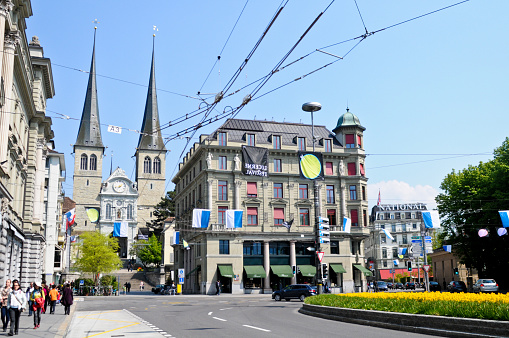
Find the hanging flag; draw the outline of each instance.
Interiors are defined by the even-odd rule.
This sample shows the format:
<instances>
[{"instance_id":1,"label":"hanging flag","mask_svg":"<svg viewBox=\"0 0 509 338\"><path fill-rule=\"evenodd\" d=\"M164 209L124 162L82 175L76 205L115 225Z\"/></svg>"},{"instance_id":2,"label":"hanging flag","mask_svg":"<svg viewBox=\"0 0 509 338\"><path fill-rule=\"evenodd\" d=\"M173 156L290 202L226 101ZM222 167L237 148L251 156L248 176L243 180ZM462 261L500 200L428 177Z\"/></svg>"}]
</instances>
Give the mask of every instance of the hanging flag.
<instances>
[{"instance_id":1,"label":"hanging flag","mask_svg":"<svg viewBox=\"0 0 509 338\"><path fill-rule=\"evenodd\" d=\"M452 246L450 245L444 245L443 247L444 251L448 252L452 252Z\"/></svg>"},{"instance_id":2,"label":"hanging flag","mask_svg":"<svg viewBox=\"0 0 509 338\"><path fill-rule=\"evenodd\" d=\"M77 242L77 240L78 236L71 236L70 238L70 242L73 243Z\"/></svg>"},{"instance_id":3,"label":"hanging flag","mask_svg":"<svg viewBox=\"0 0 509 338\"><path fill-rule=\"evenodd\" d=\"M404 256L407 252L407 248L398 248L398 254L402 256ZM402 258L401 256L400 258Z\"/></svg>"},{"instance_id":4,"label":"hanging flag","mask_svg":"<svg viewBox=\"0 0 509 338\"><path fill-rule=\"evenodd\" d=\"M179 245L180 243L180 233L179 231L175 231L173 235L173 245Z\"/></svg>"},{"instance_id":5,"label":"hanging flag","mask_svg":"<svg viewBox=\"0 0 509 338\"><path fill-rule=\"evenodd\" d=\"M351 225L351 219L347 217L344 217L343 220L343 231L346 232L350 233Z\"/></svg>"},{"instance_id":6,"label":"hanging flag","mask_svg":"<svg viewBox=\"0 0 509 338\"><path fill-rule=\"evenodd\" d=\"M422 211L422 215L423 221L425 225L425 228L440 228L440 220L439 215L437 210L432 210L428 211Z\"/></svg>"},{"instance_id":7,"label":"hanging flag","mask_svg":"<svg viewBox=\"0 0 509 338\"><path fill-rule=\"evenodd\" d=\"M75 208L74 208L65 213L66 219L66 230L71 226L74 224L75 220Z\"/></svg>"},{"instance_id":8,"label":"hanging flag","mask_svg":"<svg viewBox=\"0 0 509 338\"><path fill-rule=\"evenodd\" d=\"M500 227L502 228L498 228L497 231L498 235L501 236L507 235L507 233L508 233L506 228L504 227Z\"/></svg>"},{"instance_id":9,"label":"hanging flag","mask_svg":"<svg viewBox=\"0 0 509 338\"><path fill-rule=\"evenodd\" d=\"M504 211L499 211L499 215L500 215L502 221L503 227L509 227L509 210L502 210Z\"/></svg>"},{"instance_id":10,"label":"hanging flag","mask_svg":"<svg viewBox=\"0 0 509 338\"><path fill-rule=\"evenodd\" d=\"M394 238L387 229L382 229L386 236L393 241L394 241Z\"/></svg>"},{"instance_id":11,"label":"hanging flag","mask_svg":"<svg viewBox=\"0 0 509 338\"><path fill-rule=\"evenodd\" d=\"M393 262L395 266L398 266L399 264L399 260L395 259Z\"/></svg>"},{"instance_id":12,"label":"hanging flag","mask_svg":"<svg viewBox=\"0 0 509 338\"><path fill-rule=\"evenodd\" d=\"M487 229L480 229L478 232L479 237L486 237L488 236L488 232Z\"/></svg>"},{"instance_id":13,"label":"hanging flag","mask_svg":"<svg viewBox=\"0 0 509 338\"><path fill-rule=\"evenodd\" d=\"M124 238L128 237L128 223L124 221L122 222L115 222L114 225L113 233L113 237L117 237Z\"/></svg>"},{"instance_id":14,"label":"hanging flag","mask_svg":"<svg viewBox=\"0 0 509 338\"><path fill-rule=\"evenodd\" d=\"M188 243L186 242L188 241L183 240L183 245L184 249L185 249L189 250L190 248Z\"/></svg>"},{"instance_id":15,"label":"hanging flag","mask_svg":"<svg viewBox=\"0 0 509 338\"><path fill-rule=\"evenodd\" d=\"M195 228L208 228L210 219L210 215L211 211L206 209L193 209L193 218L192 227Z\"/></svg>"},{"instance_id":16,"label":"hanging flag","mask_svg":"<svg viewBox=\"0 0 509 338\"><path fill-rule=\"evenodd\" d=\"M282 225L286 227L289 231L292 225L294 220L293 219L290 221L284 221Z\"/></svg>"},{"instance_id":17,"label":"hanging flag","mask_svg":"<svg viewBox=\"0 0 509 338\"><path fill-rule=\"evenodd\" d=\"M380 189L379 190L378 198L377 202L377 206L380 206L381 202Z\"/></svg>"},{"instance_id":18,"label":"hanging flag","mask_svg":"<svg viewBox=\"0 0 509 338\"><path fill-rule=\"evenodd\" d=\"M226 213L226 228L242 228L242 226L243 210L227 210Z\"/></svg>"}]
</instances>

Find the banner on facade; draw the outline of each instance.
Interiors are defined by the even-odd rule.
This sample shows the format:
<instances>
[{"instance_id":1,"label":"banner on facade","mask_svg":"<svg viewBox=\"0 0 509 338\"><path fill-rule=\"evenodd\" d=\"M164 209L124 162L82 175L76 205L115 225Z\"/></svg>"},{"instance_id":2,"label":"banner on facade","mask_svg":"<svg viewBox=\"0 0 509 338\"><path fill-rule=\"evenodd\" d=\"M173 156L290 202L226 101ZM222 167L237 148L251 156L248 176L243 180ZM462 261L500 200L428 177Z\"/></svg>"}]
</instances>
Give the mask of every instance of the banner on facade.
<instances>
[{"instance_id":1,"label":"banner on facade","mask_svg":"<svg viewBox=\"0 0 509 338\"><path fill-rule=\"evenodd\" d=\"M113 237L119 237L124 238L128 237L128 223L124 221L122 222L115 222L114 225L113 233Z\"/></svg>"},{"instance_id":2,"label":"banner on facade","mask_svg":"<svg viewBox=\"0 0 509 338\"><path fill-rule=\"evenodd\" d=\"M253 176L268 177L268 148L263 148L247 146L242 146L242 172L244 175Z\"/></svg>"},{"instance_id":3,"label":"banner on facade","mask_svg":"<svg viewBox=\"0 0 509 338\"><path fill-rule=\"evenodd\" d=\"M300 179L317 180L324 180L323 165L323 157L321 153L315 152L298 152L299 161Z\"/></svg>"}]
</instances>

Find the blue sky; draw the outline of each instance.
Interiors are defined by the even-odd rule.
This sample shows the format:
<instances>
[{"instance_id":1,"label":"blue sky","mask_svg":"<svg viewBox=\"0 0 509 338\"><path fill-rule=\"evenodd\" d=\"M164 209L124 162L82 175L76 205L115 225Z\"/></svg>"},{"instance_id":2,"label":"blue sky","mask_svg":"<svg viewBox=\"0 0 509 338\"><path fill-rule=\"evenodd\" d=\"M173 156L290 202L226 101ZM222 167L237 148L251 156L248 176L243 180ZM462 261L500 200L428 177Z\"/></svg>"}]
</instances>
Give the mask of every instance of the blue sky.
<instances>
[{"instance_id":1,"label":"blue sky","mask_svg":"<svg viewBox=\"0 0 509 338\"><path fill-rule=\"evenodd\" d=\"M433 14L370 35L353 49L360 39L329 47L324 47L362 35L367 31L372 32L459 2L455 1L398 1L356 0L362 19L353 0L333 2L283 65L319 49L345 58L298 81L290 82L337 59L324 53L315 52L272 76L255 98L286 83L291 83L251 102L238 114L237 118L311 123L309 115L301 111L302 102L319 101L323 108L315 117L315 123L333 129L348 105L365 127L366 173L369 178L368 195L373 206L380 188L383 203L420 202L431 203L444 177L454 169L458 170L491 159L493 149L501 145L507 135L506 128L509 122L507 94L508 90L507 42L509 2L472 0ZM155 45L156 75L161 125L198 109L201 101L174 93L197 97L197 92L216 93L224 87L252 49L278 7L281 1L251 0L186 1L150 1L150 7L141 2L32 0L33 16L27 20L27 37L38 35L46 57L52 59L56 96L48 102L48 115L52 117L57 151L65 153L67 167L66 194L71 196L73 168L72 145L75 141L81 115L88 76L91 58L95 18L98 22L96 49L98 93L103 142L107 147L103 175L107 178L112 151L114 167L121 166L133 179L134 155L139 136L135 131L141 128L150 68L153 26L157 26ZM290 49L316 17L330 4L330 0L300 1L290 0L231 88L231 93L268 74ZM186 144L187 139L176 139L167 143L167 182L174 175L177 161ZM213 115L240 104L244 96L254 90L251 86L221 101ZM198 122L197 117L164 130L163 136L172 135ZM198 130L193 140L216 129L221 121ZM125 128L121 135L106 132L108 124ZM222 60L212 68L220 52ZM61 113L72 119L58 119Z\"/></svg>"}]
</instances>

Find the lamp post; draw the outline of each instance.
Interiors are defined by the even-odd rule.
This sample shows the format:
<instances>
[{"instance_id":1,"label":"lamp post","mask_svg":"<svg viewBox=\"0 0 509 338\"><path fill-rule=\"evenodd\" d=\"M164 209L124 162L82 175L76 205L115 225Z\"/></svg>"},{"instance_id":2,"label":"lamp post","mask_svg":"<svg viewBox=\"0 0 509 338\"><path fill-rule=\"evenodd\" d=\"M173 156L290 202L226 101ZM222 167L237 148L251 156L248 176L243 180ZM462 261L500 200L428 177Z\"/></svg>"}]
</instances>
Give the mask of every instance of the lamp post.
<instances>
[{"instance_id":1,"label":"lamp post","mask_svg":"<svg viewBox=\"0 0 509 338\"><path fill-rule=\"evenodd\" d=\"M321 250L320 244L319 229L319 220L321 215L319 205L319 201L318 184L315 178L313 181L314 201L314 208L315 220L314 224L315 242L315 255L316 275L317 293L320 294L322 293L322 282L321 267L321 263L318 258L318 254ZM311 113L312 133L312 142L313 152L315 152L315 146L314 123L314 118L313 113L321 109L321 104L317 102L307 102L302 105L302 110Z\"/></svg>"}]
</instances>

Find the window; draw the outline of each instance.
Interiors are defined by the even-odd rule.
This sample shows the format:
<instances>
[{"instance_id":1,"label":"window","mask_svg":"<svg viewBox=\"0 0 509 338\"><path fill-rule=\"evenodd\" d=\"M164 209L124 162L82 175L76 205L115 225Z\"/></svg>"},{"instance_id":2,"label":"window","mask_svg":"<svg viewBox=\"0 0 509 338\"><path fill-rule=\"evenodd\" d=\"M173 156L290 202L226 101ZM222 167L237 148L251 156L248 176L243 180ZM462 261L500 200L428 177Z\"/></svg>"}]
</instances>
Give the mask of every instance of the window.
<instances>
[{"instance_id":1,"label":"window","mask_svg":"<svg viewBox=\"0 0 509 338\"><path fill-rule=\"evenodd\" d=\"M396 226L397 225L393 224L391 226L391 232L394 232L392 233L396 232Z\"/></svg>"},{"instance_id":2,"label":"window","mask_svg":"<svg viewBox=\"0 0 509 338\"><path fill-rule=\"evenodd\" d=\"M404 219L405 217L405 213L401 213L401 219Z\"/></svg>"},{"instance_id":3,"label":"window","mask_svg":"<svg viewBox=\"0 0 509 338\"><path fill-rule=\"evenodd\" d=\"M224 206L219 206L218 209L218 224L226 224L226 212L228 209L228 207Z\"/></svg>"},{"instance_id":4,"label":"window","mask_svg":"<svg viewBox=\"0 0 509 338\"><path fill-rule=\"evenodd\" d=\"M335 203L334 192L334 186L332 185L327 185L326 187L326 191L327 203L331 204Z\"/></svg>"},{"instance_id":5,"label":"window","mask_svg":"<svg viewBox=\"0 0 509 338\"><path fill-rule=\"evenodd\" d=\"M199 172L201 172L203 167L202 166L202 160L200 160L199 163Z\"/></svg>"},{"instance_id":6,"label":"window","mask_svg":"<svg viewBox=\"0 0 509 338\"><path fill-rule=\"evenodd\" d=\"M299 199L307 199L308 197L308 185L306 184L299 184Z\"/></svg>"},{"instance_id":7,"label":"window","mask_svg":"<svg viewBox=\"0 0 509 338\"><path fill-rule=\"evenodd\" d=\"M220 146L226 146L227 144L226 137L226 133L224 132L219 132L218 135L218 142Z\"/></svg>"},{"instance_id":8,"label":"window","mask_svg":"<svg viewBox=\"0 0 509 338\"><path fill-rule=\"evenodd\" d=\"M246 137L246 141L248 146L255 146L255 135L253 134L247 134Z\"/></svg>"},{"instance_id":9,"label":"window","mask_svg":"<svg viewBox=\"0 0 509 338\"><path fill-rule=\"evenodd\" d=\"M407 231L406 224L402 224L402 231L405 232Z\"/></svg>"},{"instance_id":10,"label":"window","mask_svg":"<svg viewBox=\"0 0 509 338\"><path fill-rule=\"evenodd\" d=\"M227 170L227 157L225 156L219 156L218 159L218 164L219 170Z\"/></svg>"},{"instance_id":11,"label":"window","mask_svg":"<svg viewBox=\"0 0 509 338\"><path fill-rule=\"evenodd\" d=\"M368 225L367 218L367 211L365 210L363 210L363 226L367 227L366 226Z\"/></svg>"},{"instance_id":12,"label":"window","mask_svg":"<svg viewBox=\"0 0 509 338\"><path fill-rule=\"evenodd\" d=\"M257 183L255 182L247 182L247 197L257 197Z\"/></svg>"},{"instance_id":13,"label":"window","mask_svg":"<svg viewBox=\"0 0 509 338\"><path fill-rule=\"evenodd\" d=\"M361 135L357 135L357 144L358 148L362 148L362 137Z\"/></svg>"},{"instance_id":14,"label":"window","mask_svg":"<svg viewBox=\"0 0 509 338\"><path fill-rule=\"evenodd\" d=\"M345 140L346 148L355 148L355 146L354 142L355 142L354 138L354 134L346 134L345 136Z\"/></svg>"},{"instance_id":15,"label":"window","mask_svg":"<svg viewBox=\"0 0 509 338\"><path fill-rule=\"evenodd\" d=\"M357 193L356 186L354 185L350 185L349 189L350 193L350 200L357 200Z\"/></svg>"},{"instance_id":16,"label":"window","mask_svg":"<svg viewBox=\"0 0 509 338\"><path fill-rule=\"evenodd\" d=\"M230 249L229 240L219 240L219 254L229 255L230 253Z\"/></svg>"},{"instance_id":17,"label":"window","mask_svg":"<svg viewBox=\"0 0 509 338\"><path fill-rule=\"evenodd\" d=\"M365 176L365 174L364 163L360 163L359 168L360 166L360 172L361 176Z\"/></svg>"},{"instance_id":18,"label":"window","mask_svg":"<svg viewBox=\"0 0 509 338\"><path fill-rule=\"evenodd\" d=\"M112 208L111 204L107 203L106 206L106 219L111 220L112 218Z\"/></svg>"},{"instance_id":19,"label":"window","mask_svg":"<svg viewBox=\"0 0 509 338\"><path fill-rule=\"evenodd\" d=\"M386 243L386 235L381 235L380 238L381 243Z\"/></svg>"},{"instance_id":20,"label":"window","mask_svg":"<svg viewBox=\"0 0 509 338\"><path fill-rule=\"evenodd\" d=\"M330 241L330 253L333 254L339 254L339 241Z\"/></svg>"},{"instance_id":21,"label":"window","mask_svg":"<svg viewBox=\"0 0 509 338\"><path fill-rule=\"evenodd\" d=\"M367 187L363 186L362 187L362 200L366 200L366 190L365 188Z\"/></svg>"},{"instance_id":22,"label":"window","mask_svg":"<svg viewBox=\"0 0 509 338\"><path fill-rule=\"evenodd\" d=\"M80 170L87 170L88 168L88 156L85 154L83 154L81 155Z\"/></svg>"},{"instance_id":23,"label":"window","mask_svg":"<svg viewBox=\"0 0 509 338\"><path fill-rule=\"evenodd\" d=\"M128 220L132 220L133 218L133 206L132 204L128 204L127 207L127 218Z\"/></svg>"},{"instance_id":24,"label":"window","mask_svg":"<svg viewBox=\"0 0 509 338\"><path fill-rule=\"evenodd\" d=\"M332 150L332 140L328 139L325 139L324 142L324 152L331 152Z\"/></svg>"},{"instance_id":25,"label":"window","mask_svg":"<svg viewBox=\"0 0 509 338\"><path fill-rule=\"evenodd\" d=\"M395 217L395 215L394 214L390 214L390 219L394 219Z\"/></svg>"},{"instance_id":26,"label":"window","mask_svg":"<svg viewBox=\"0 0 509 338\"><path fill-rule=\"evenodd\" d=\"M274 183L274 198L283 198L283 184L281 183Z\"/></svg>"},{"instance_id":27,"label":"window","mask_svg":"<svg viewBox=\"0 0 509 338\"><path fill-rule=\"evenodd\" d=\"M383 266L384 268L388 267L387 261L385 259L383 262Z\"/></svg>"},{"instance_id":28,"label":"window","mask_svg":"<svg viewBox=\"0 0 509 338\"><path fill-rule=\"evenodd\" d=\"M202 201L201 200L202 196L202 186L201 183L198 187L198 200Z\"/></svg>"},{"instance_id":29,"label":"window","mask_svg":"<svg viewBox=\"0 0 509 338\"><path fill-rule=\"evenodd\" d=\"M281 149L281 136L274 136L272 137L273 145L273 149Z\"/></svg>"},{"instance_id":30,"label":"window","mask_svg":"<svg viewBox=\"0 0 509 338\"><path fill-rule=\"evenodd\" d=\"M258 225L258 208L256 207L248 207L247 210L247 224L250 225Z\"/></svg>"},{"instance_id":31,"label":"window","mask_svg":"<svg viewBox=\"0 0 509 338\"><path fill-rule=\"evenodd\" d=\"M156 174L161 174L161 161L159 157L156 157L153 162L153 173ZM194 169L193 167L193 171L194 173Z\"/></svg>"},{"instance_id":32,"label":"window","mask_svg":"<svg viewBox=\"0 0 509 338\"><path fill-rule=\"evenodd\" d=\"M282 163L281 159L274 159L274 172L282 172Z\"/></svg>"},{"instance_id":33,"label":"window","mask_svg":"<svg viewBox=\"0 0 509 338\"><path fill-rule=\"evenodd\" d=\"M352 162L353 163L348 163L347 165L348 171L348 175L351 176L355 176L356 174L356 163Z\"/></svg>"},{"instance_id":34,"label":"window","mask_svg":"<svg viewBox=\"0 0 509 338\"><path fill-rule=\"evenodd\" d=\"M380 229L385 229L385 224L380 224Z\"/></svg>"},{"instance_id":35,"label":"window","mask_svg":"<svg viewBox=\"0 0 509 338\"><path fill-rule=\"evenodd\" d=\"M413 222L412 227L414 230L417 229L417 225L418 224L414 223Z\"/></svg>"},{"instance_id":36,"label":"window","mask_svg":"<svg viewBox=\"0 0 509 338\"><path fill-rule=\"evenodd\" d=\"M310 224L309 213L309 209L305 208L299 208L300 224L300 225L305 226L309 226Z\"/></svg>"},{"instance_id":37,"label":"window","mask_svg":"<svg viewBox=\"0 0 509 338\"><path fill-rule=\"evenodd\" d=\"M260 242L255 242L245 241L243 244L243 255L246 256L258 255L262 255L262 246Z\"/></svg>"},{"instance_id":38,"label":"window","mask_svg":"<svg viewBox=\"0 0 509 338\"><path fill-rule=\"evenodd\" d=\"M387 258L387 248L382 248L382 258Z\"/></svg>"},{"instance_id":39,"label":"window","mask_svg":"<svg viewBox=\"0 0 509 338\"><path fill-rule=\"evenodd\" d=\"M402 235L402 244L407 244L408 242L407 241L407 237L404 233L404 235Z\"/></svg>"},{"instance_id":40,"label":"window","mask_svg":"<svg viewBox=\"0 0 509 338\"><path fill-rule=\"evenodd\" d=\"M352 209L350 213L351 215L351 225L354 226L358 226L358 210L356 209Z\"/></svg>"},{"instance_id":41,"label":"window","mask_svg":"<svg viewBox=\"0 0 509 338\"><path fill-rule=\"evenodd\" d=\"M307 150L306 149L306 142L305 138L301 137L298 137L297 140L298 146L298 150L303 151Z\"/></svg>"},{"instance_id":42,"label":"window","mask_svg":"<svg viewBox=\"0 0 509 338\"><path fill-rule=\"evenodd\" d=\"M282 225L284 221L284 208L274 208L274 225Z\"/></svg>"},{"instance_id":43,"label":"window","mask_svg":"<svg viewBox=\"0 0 509 338\"><path fill-rule=\"evenodd\" d=\"M148 157L145 157L144 162L144 173L151 173L151 161L150 157L146 156Z\"/></svg>"},{"instance_id":44,"label":"window","mask_svg":"<svg viewBox=\"0 0 509 338\"><path fill-rule=\"evenodd\" d=\"M326 167L325 174L328 175L333 175L333 163L331 162L326 162Z\"/></svg>"},{"instance_id":45,"label":"window","mask_svg":"<svg viewBox=\"0 0 509 338\"><path fill-rule=\"evenodd\" d=\"M94 154L93 153L90 157L90 170L92 170L96 171L97 169L97 156Z\"/></svg>"},{"instance_id":46,"label":"window","mask_svg":"<svg viewBox=\"0 0 509 338\"><path fill-rule=\"evenodd\" d=\"M337 225L336 216L336 210L334 209L328 209L327 212L327 217L329 220L329 225Z\"/></svg>"},{"instance_id":47,"label":"window","mask_svg":"<svg viewBox=\"0 0 509 338\"><path fill-rule=\"evenodd\" d=\"M397 258L398 256L398 249L397 247L393 247L392 250L392 256L393 258Z\"/></svg>"},{"instance_id":48,"label":"window","mask_svg":"<svg viewBox=\"0 0 509 338\"><path fill-rule=\"evenodd\" d=\"M227 185L227 181L218 181L218 200L221 201L226 201L228 200Z\"/></svg>"}]
</instances>

